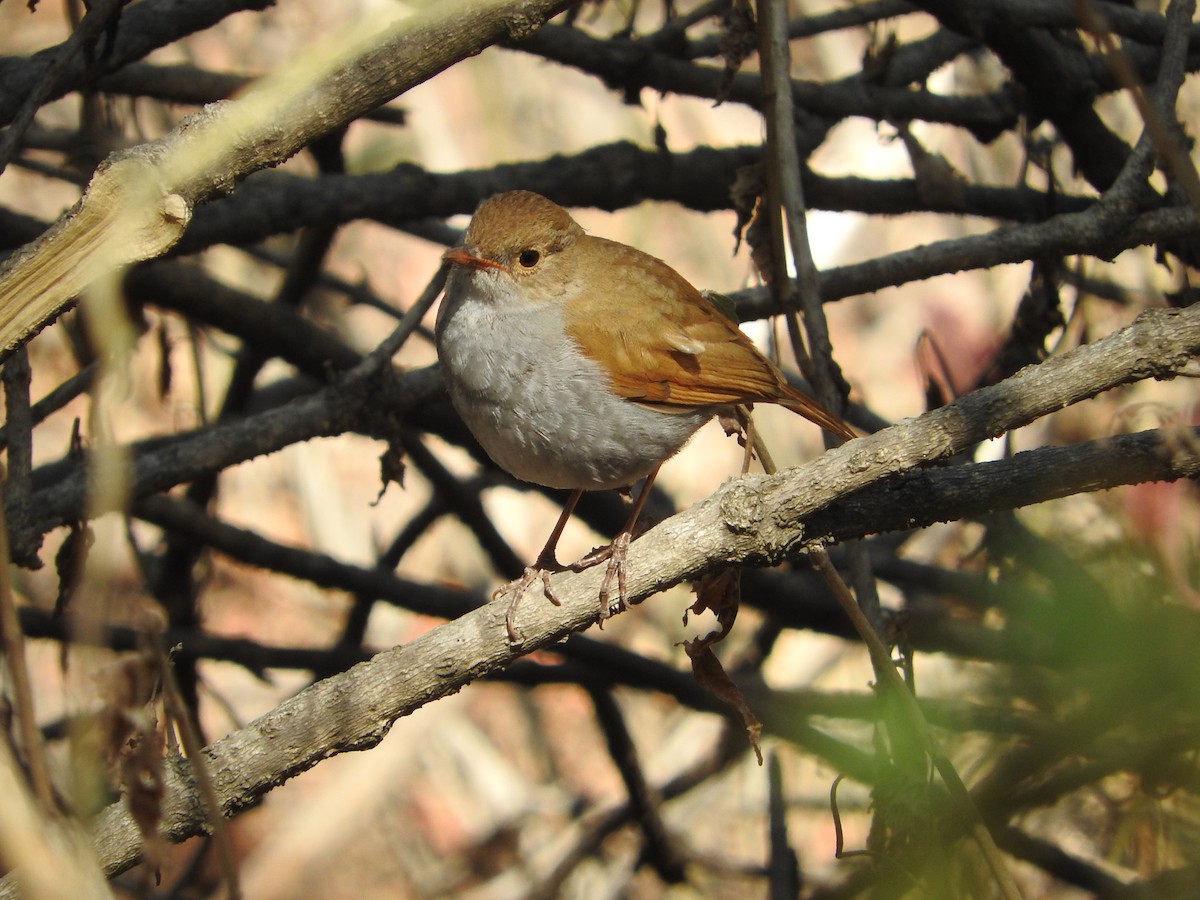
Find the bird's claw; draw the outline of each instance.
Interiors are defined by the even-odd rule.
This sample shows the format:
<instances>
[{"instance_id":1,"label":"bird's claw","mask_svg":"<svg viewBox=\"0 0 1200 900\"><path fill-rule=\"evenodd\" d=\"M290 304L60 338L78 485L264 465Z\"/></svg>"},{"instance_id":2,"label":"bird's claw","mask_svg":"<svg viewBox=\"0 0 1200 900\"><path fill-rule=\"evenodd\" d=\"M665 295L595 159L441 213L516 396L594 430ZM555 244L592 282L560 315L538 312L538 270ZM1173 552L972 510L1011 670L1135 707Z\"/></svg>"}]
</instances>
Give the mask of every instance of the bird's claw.
<instances>
[{"instance_id":1,"label":"bird's claw","mask_svg":"<svg viewBox=\"0 0 1200 900\"><path fill-rule=\"evenodd\" d=\"M631 535L628 531L618 534L612 543L591 552L570 567L573 571L581 571L606 560L608 564L599 592L600 610L598 620L601 629L605 620L615 614L609 602L614 579L617 584L617 600L615 612L620 612L627 608L627 590L626 586L627 572L627 554L631 539Z\"/></svg>"},{"instance_id":2,"label":"bird's claw","mask_svg":"<svg viewBox=\"0 0 1200 900\"><path fill-rule=\"evenodd\" d=\"M511 643L517 643L522 639L515 623L515 616L519 602L530 586L540 578L544 595L553 605L560 606L561 602L551 587L551 574L562 569L556 563L553 567L545 565L540 561L533 566L527 567L521 576L497 588L492 595L493 601L498 600L508 594L512 594L505 618L506 632Z\"/></svg>"},{"instance_id":3,"label":"bird's claw","mask_svg":"<svg viewBox=\"0 0 1200 900\"><path fill-rule=\"evenodd\" d=\"M507 634L511 643L520 643L521 635L515 624L515 617L520 600L531 586L540 578L544 595L553 605L562 606L551 585L551 575L565 569L580 572L606 561L608 565L599 592L600 607L598 621L601 627L606 619L627 608L627 553L632 537L628 531L619 534L611 544L593 550L574 563L565 567L552 558L541 558L531 566L526 568L520 577L501 586L492 593L492 600L498 600L511 593L505 620ZM614 580L617 587L616 605L614 610L609 604Z\"/></svg>"}]
</instances>

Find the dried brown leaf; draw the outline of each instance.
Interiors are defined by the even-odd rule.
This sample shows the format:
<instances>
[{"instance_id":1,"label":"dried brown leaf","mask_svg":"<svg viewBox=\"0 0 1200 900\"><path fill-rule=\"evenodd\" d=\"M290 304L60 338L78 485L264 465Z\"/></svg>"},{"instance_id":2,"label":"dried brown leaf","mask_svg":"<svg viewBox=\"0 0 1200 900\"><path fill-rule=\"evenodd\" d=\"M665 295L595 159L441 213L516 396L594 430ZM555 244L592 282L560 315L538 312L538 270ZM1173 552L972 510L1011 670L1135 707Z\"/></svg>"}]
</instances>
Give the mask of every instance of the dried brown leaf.
<instances>
[{"instance_id":1,"label":"dried brown leaf","mask_svg":"<svg viewBox=\"0 0 1200 900\"><path fill-rule=\"evenodd\" d=\"M101 729L101 748L105 759L112 765L119 761L134 745L140 735L145 733L148 723L155 718L148 711L148 706L156 695L158 684L157 670L153 663L139 655L126 658L118 664L108 682L104 706L100 719Z\"/></svg>"},{"instance_id":2,"label":"dried brown leaf","mask_svg":"<svg viewBox=\"0 0 1200 900\"><path fill-rule=\"evenodd\" d=\"M114 772L130 813L142 837L144 857L150 871L157 871L166 858L168 844L159 829L165 785L163 766L165 741L157 706L161 685L158 663L150 650L144 650L121 661L115 668L107 685L104 707L100 717L100 751Z\"/></svg>"},{"instance_id":3,"label":"dried brown leaf","mask_svg":"<svg viewBox=\"0 0 1200 900\"><path fill-rule=\"evenodd\" d=\"M705 611L712 611L718 620L719 629L698 640L707 646L717 643L729 634L737 615L740 602L740 569L728 567L704 575L696 581L693 588L697 597L684 616L684 623L687 624L687 612L699 614Z\"/></svg>"},{"instance_id":4,"label":"dried brown leaf","mask_svg":"<svg viewBox=\"0 0 1200 900\"><path fill-rule=\"evenodd\" d=\"M722 19L723 30L718 41L718 49L724 61L723 77L716 96L716 105L723 103L727 96L734 78L746 58L756 51L758 43L757 26L753 9L749 0L733 0Z\"/></svg>"},{"instance_id":5,"label":"dried brown leaf","mask_svg":"<svg viewBox=\"0 0 1200 900\"><path fill-rule=\"evenodd\" d=\"M693 641L686 641L682 644L690 659L694 678L703 689L736 709L742 718L750 742L760 766L764 763L759 739L763 727L748 707L740 691L729 676L712 649L712 641L708 639L698 639Z\"/></svg>"},{"instance_id":6,"label":"dried brown leaf","mask_svg":"<svg viewBox=\"0 0 1200 900\"><path fill-rule=\"evenodd\" d=\"M402 443L397 440L390 440L385 451L380 457L380 474L381 482L379 492L372 505L377 505L380 501L390 484L395 483L398 487L403 488L406 469L405 459L406 451Z\"/></svg>"},{"instance_id":7,"label":"dried brown leaf","mask_svg":"<svg viewBox=\"0 0 1200 900\"><path fill-rule=\"evenodd\" d=\"M55 567L58 578L58 590L55 601L54 614L58 616L64 613L80 581L88 551L94 542L94 533L91 527L83 521L76 521L70 524L68 534L55 555Z\"/></svg>"},{"instance_id":8,"label":"dried brown leaf","mask_svg":"<svg viewBox=\"0 0 1200 900\"><path fill-rule=\"evenodd\" d=\"M968 209L966 189L968 182L943 155L928 150L914 137L907 125L899 128L899 135L907 151L914 172L916 191L920 201L929 207L962 210Z\"/></svg>"},{"instance_id":9,"label":"dried brown leaf","mask_svg":"<svg viewBox=\"0 0 1200 900\"><path fill-rule=\"evenodd\" d=\"M743 238L749 239L746 230L754 219L756 212L766 188L764 167L760 162L737 169L730 195L732 205L737 217L733 231L736 240L734 253L740 248Z\"/></svg>"},{"instance_id":10,"label":"dried brown leaf","mask_svg":"<svg viewBox=\"0 0 1200 900\"><path fill-rule=\"evenodd\" d=\"M156 719L147 712L130 752L123 757L121 767L121 782L127 806L142 838L144 859L151 870L157 871L165 861L168 845L158 826L162 817L162 802L165 792L165 782L163 772L164 744Z\"/></svg>"},{"instance_id":11,"label":"dried brown leaf","mask_svg":"<svg viewBox=\"0 0 1200 900\"><path fill-rule=\"evenodd\" d=\"M748 707L743 696L711 648L729 634L735 621L740 603L740 570L730 567L703 575L695 584L696 599L685 613L684 620L686 625L689 612L698 614L710 610L717 618L719 628L702 637L683 642L683 646L690 659L694 678L701 687L736 709L741 716L759 765L764 764L759 739L763 727Z\"/></svg>"}]
</instances>

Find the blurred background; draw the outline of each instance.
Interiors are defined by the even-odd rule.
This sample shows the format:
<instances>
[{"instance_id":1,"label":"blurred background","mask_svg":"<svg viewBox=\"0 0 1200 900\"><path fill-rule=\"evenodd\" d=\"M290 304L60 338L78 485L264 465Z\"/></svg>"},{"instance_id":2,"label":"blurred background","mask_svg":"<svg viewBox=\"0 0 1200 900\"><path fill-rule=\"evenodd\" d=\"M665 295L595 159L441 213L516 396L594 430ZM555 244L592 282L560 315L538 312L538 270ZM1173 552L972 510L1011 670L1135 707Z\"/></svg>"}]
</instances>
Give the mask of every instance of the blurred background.
<instances>
[{"instance_id":1,"label":"blurred background","mask_svg":"<svg viewBox=\"0 0 1200 900\"><path fill-rule=\"evenodd\" d=\"M991 518L934 525L884 542L889 561L915 567L879 583L899 652L964 780L1023 798L997 814L998 830L1021 831L1006 849L1026 897L1091 897L1098 885L1167 887L1162 874L1196 865L1196 663L1178 636L1196 631L1196 486L1183 480L1084 493ZM282 785L229 825L245 897L728 897L766 894L771 847L771 767L759 767L740 727L660 691L618 687L605 693L552 675L477 683L400 721L376 749L337 756ZM764 121L752 106L643 88L623 95L593 75L518 49L491 48L397 98L392 121L355 121L340 144L345 173L363 175L411 167L448 174L577 154L621 141L672 152L761 145ZM474 592L481 601L504 579L459 518L428 513L438 494L424 465L408 463L402 485L380 486L380 440L347 433L300 443L222 471L208 513L269 540L372 570L399 536L427 517L393 567L400 578ZM825 304L835 354L857 402L887 422L912 416L986 381L1034 275L1031 262L922 279ZM942 835L936 790L909 803L855 777L830 790L843 769L803 738L765 735L805 896L991 896L995 888L970 844ZM866 653L844 628L790 627L746 597L737 626L718 651L751 699L790 713L840 746L885 757ZM1095 197L1051 125L1024 119L986 143L951 125L847 115L834 123L806 162L817 176L912 181L914 146L947 162L964 182ZM195 616L207 635L317 651L335 644L356 609L368 615L360 646L368 652L408 642L439 623L388 601L371 603L211 551L193 565ZM44 104L0 182L0 206L47 223L75 203L92 167L107 151L167 134L195 104L100 90ZM122 444L199 429L217 418L243 345L218 327L151 303L130 308L140 336L110 427ZM408 230L368 219L340 221L302 314L361 354L377 346L431 280L446 246L425 219ZM620 210L571 209L587 231L629 243L667 261L697 286L733 295L761 284L732 208L698 212L676 202L618 203ZM145 62L239 76L267 74L345 24L395 3L290 1L242 12L151 52ZM1043 344L1050 355L1112 332L1186 285L1184 267L1143 247L1106 262L1091 256L1059 260L1054 288L1062 318ZM109 704L125 653L41 639L27 645L36 708L60 791L84 808L113 797L111 783L90 802L65 733ZM162 609L146 573L168 538L148 521L111 515L97 521L66 607L113 624L136 624ZM1185 380L1140 383L1075 406L977 449L974 460L1195 421L1195 387ZM998 227L994 217L915 210L883 214L814 208L807 219L814 260L824 270ZM866 61L940 32L936 19L896 4L878 6L867 25L826 30L791 42L793 79L825 85L862 72ZM198 719L206 742L238 729L317 678L311 668L257 668L234 661L201 660L194 671ZM711 619L681 620L693 595L682 585L587 633L681 674L690 670L681 643L711 628ZM605 41L641 40L700 10L685 35L696 43L723 33L722 3L584 3L572 26ZM208 246L190 259L212 278L267 303L275 297L305 238L291 230L249 244ZM614 702L652 793L692 776L659 810L683 877L674 880L624 811L628 794L597 708ZM743 450L713 422L664 468L658 484L678 509L706 496L740 470ZM559 512L556 501L493 476L480 496L489 518L519 559L533 560ZM119 895L204 896L218 888L221 869L200 838L167 850L158 884L141 870L120 877ZM43 0L35 8L0 3L0 54L17 59L63 41L71 30L72 4ZM73 313L28 344L34 402L73 379L88 360ZM936 67L924 82L934 94L991 96L1012 78L995 57L979 47ZM58 461L92 425L89 396L82 392L35 427L34 467ZM39 570L13 569L17 605L47 613L60 604L60 552L68 531L46 534ZM780 467L811 459L823 450L818 430L778 409L755 414ZM478 487L479 460L461 445L430 432L418 440L440 467ZM1142 130L1134 105L1117 90L1095 100L1104 123L1131 144ZM433 364L432 313L394 362L403 369ZM785 330L766 318L744 326L766 351L791 366ZM573 519L559 554L572 559L611 538ZM295 365L267 358L253 381L259 390L294 378ZM846 1L788 3L795 22L855 7ZM300 153L278 171L302 178L322 177L313 153ZM1041 755L1005 782L998 770L1032 745ZM1196 90L1185 83L1179 121L1195 123ZM1068 878L1054 847L1100 879ZM462 229L473 203L440 220ZM1170 682L1162 715L1146 714ZM871 853L838 860L837 845Z\"/></svg>"}]
</instances>

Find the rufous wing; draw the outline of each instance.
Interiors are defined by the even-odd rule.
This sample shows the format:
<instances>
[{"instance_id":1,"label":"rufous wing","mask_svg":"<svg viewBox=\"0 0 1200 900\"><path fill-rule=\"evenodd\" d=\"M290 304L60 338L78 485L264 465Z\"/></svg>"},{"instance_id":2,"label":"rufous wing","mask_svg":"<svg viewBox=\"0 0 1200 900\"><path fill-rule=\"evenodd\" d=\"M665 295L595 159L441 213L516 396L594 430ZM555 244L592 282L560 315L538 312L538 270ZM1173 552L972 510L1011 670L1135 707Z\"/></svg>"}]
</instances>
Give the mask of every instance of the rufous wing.
<instances>
[{"instance_id":1,"label":"rufous wing","mask_svg":"<svg viewBox=\"0 0 1200 900\"><path fill-rule=\"evenodd\" d=\"M806 395L790 387L780 372L735 325L712 305L692 285L662 261L625 245L590 236L580 239L594 244L586 258L605 262L604 272L580 272L585 284L607 284L607 290L564 304L566 330L575 342L607 371L614 391L629 400L680 410L742 403L775 402L850 440L856 436L846 423Z\"/></svg>"}]
</instances>

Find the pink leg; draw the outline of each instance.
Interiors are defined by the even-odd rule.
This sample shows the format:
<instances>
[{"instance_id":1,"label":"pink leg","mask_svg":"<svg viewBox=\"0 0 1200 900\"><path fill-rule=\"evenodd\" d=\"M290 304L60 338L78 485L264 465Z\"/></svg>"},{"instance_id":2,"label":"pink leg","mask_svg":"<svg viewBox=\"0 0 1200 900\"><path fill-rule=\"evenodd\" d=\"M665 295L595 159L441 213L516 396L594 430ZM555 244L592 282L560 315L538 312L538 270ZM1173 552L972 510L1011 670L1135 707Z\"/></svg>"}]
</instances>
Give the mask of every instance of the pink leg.
<instances>
[{"instance_id":1,"label":"pink leg","mask_svg":"<svg viewBox=\"0 0 1200 900\"><path fill-rule=\"evenodd\" d=\"M599 594L600 608L599 623L602 628L604 620L610 616L609 597L614 577L617 583L618 612L626 607L627 552L632 538L633 530L647 500L658 471L654 469L647 477L635 501L626 524L610 545L591 552L569 567L574 571L580 571L607 560L608 565Z\"/></svg>"},{"instance_id":2,"label":"pink leg","mask_svg":"<svg viewBox=\"0 0 1200 900\"><path fill-rule=\"evenodd\" d=\"M506 616L506 628L510 642L516 643L521 638L515 624L515 615L520 599L532 583L540 577L545 595L554 605L561 605L551 588L550 575L565 569L556 559L556 546L567 523L582 494L582 489L575 489L570 495L559 518L548 539L533 565L526 568L522 576L501 586L494 591L492 596L494 601L509 593L513 593Z\"/></svg>"}]
</instances>

